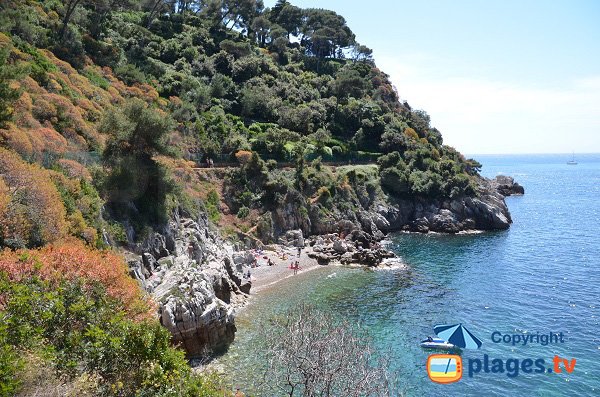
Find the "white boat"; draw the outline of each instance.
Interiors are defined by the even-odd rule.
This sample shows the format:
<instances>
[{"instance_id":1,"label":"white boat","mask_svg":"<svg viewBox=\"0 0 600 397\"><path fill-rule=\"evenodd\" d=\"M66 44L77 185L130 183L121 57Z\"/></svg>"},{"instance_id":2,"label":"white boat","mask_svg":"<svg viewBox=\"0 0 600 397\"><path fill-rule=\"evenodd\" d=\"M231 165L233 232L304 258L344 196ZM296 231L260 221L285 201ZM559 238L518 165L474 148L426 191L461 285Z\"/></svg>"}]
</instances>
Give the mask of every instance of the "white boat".
<instances>
[{"instance_id":1,"label":"white boat","mask_svg":"<svg viewBox=\"0 0 600 397\"><path fill-rule=\"evenodd\" d=\"M420 342L420 346L423 348L432 349L438 349L449 350L454 349L457 347L451 343L450 343L439 338L431 338L431 340L427 339Z\"/></svg>"},{"instance_id":2,"label":"white boat","mask_svg":"<svg viewBox=\"0 0 600 397\"><path fill-rule=\"evenodd\" d=\"M567 165L576 165L578 164L574 157L574 153L573 152L572 159L568 161L567 160Z\"/></svg>"}]
</instances>

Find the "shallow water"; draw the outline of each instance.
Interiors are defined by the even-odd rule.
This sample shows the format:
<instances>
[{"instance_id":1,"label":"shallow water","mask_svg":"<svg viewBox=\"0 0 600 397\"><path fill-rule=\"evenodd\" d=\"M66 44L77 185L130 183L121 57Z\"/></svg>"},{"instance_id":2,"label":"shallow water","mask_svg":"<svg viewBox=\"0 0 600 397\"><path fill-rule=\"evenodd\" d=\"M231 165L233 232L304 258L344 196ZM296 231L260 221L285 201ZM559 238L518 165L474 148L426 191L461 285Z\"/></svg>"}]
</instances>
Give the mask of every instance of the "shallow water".
<instances>
[{"instance_id":1,"label":"shallow water","mask_svg":"<svg viewBox=\"0 0 600 397\"><path fill-rule=\"evenodd\" d=\"M375 335L380 351L393 350L395 367L402 374L404 394L411 396L482 395L500 396L515 395L546 396L600 396L600 339L599 334L600 260L600 155L580 155L577 166L565 165L570 156L560 155L532 156L475 156L484 165L483 174L491 177L499 173L514 176L526 189L525 196L507 198L514 223L509 231L457 236L401 234L390 235L390 246L408 265L406 269L379 271L332 267L326 267L290 279L257 297L239 316L236 342L219 362L232 374L236 383L246 385L258 374L259 363L252 351L257 342L259 322L301 301L311 302L326 310L366 326ZM482 349L462 351L465 373L458 383L439 386L428 379L426 368L428 353L417 346L420 340L432 333L433 324L461 322L483 341ZM522 373L510 378L506 373L476 373L468 377L468 359L482 359L485 353L492 359L545 359L545 367L551 367L554 355L577 360L573 373ZM563 332L566 343L543 346L539 344L516 346L492 342L490 337L493 331L511 334Z\"/></svg>"}]
</instances>

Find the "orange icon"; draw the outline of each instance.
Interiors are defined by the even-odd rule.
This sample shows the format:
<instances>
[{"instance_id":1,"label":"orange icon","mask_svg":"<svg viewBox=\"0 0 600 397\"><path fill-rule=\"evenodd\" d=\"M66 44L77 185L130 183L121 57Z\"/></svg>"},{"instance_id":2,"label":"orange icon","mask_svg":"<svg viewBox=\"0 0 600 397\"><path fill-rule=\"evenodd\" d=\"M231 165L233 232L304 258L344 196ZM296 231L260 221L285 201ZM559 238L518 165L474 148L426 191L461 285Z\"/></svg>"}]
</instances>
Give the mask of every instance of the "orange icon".
<instances>
[{"instance_id":1,"label":"orange icon","mask_svg":"<svg viewBox=\"0 0 600 397\"><path fill-rule=\"evenodd\" d=\"M439 383L452 383L461 379L462 375L462 361L461 357L457 355L439 354L433 354L428 357L427 364L428 377L434 382Z\"/></svg>"}]
</instances>

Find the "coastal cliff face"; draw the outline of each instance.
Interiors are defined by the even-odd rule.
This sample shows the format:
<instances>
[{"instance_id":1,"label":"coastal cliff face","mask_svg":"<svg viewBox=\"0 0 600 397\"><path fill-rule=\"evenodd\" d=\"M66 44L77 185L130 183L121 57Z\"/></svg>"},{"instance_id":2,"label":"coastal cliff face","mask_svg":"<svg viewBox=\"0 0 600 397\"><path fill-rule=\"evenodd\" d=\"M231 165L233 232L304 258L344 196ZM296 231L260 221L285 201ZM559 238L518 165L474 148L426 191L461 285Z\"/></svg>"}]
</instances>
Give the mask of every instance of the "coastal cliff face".
<instances>
[{"instance_id":1,"label":"coastal cliff face","mask_svg":"<svg viewBox=\"0 0 600 397\"><path fill-rule=\"evenodd\" d=\"M502 176L492 180L477 176L477 195L445 199L415 197L399 198L393 197L378 187L370 191L360 184L352 186L344 197L329 205L295 196L286 198L283 205L265 213L257 231L263 242L277 239L288 230L299 229L306 235L321 235L340 232L347 234L355 230L361 230L377 239L382 239L385 234L394 231L457 233L462 231L483 230L503 230L508 228L512 222L511 216L504 199L507 195L524 193L523 188L511 178Z\"/></svg>"},{"instance_id":2,"label":"coastal cliff face","mask_svg":"<svg viewBox=\"0 0 600 397\"><path fill-rule=\"evenodd\" d=\"M183 217L175 213L164 229L149 236L134 248L127 256L131 275L140 282L141 286L152 295L158 304L158 314L161 323L172 333L174 342L182 346L190 357L198 357L222 350L233 341L235 332L234 307L242 304L250 291L250 281L243 277L247 270L244 260L234 260L233 247L223 242L215 231L211 230L205 217L195 220Z\"/></svg>"}]
</instances>

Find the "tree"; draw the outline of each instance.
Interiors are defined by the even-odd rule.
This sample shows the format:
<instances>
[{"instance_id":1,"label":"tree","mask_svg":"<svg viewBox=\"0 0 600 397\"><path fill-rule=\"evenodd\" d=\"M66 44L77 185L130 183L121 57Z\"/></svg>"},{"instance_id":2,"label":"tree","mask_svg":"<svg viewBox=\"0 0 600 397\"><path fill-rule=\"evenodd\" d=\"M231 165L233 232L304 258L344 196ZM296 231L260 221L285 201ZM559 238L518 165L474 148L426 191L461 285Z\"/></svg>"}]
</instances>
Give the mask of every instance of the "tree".
<instances>
[{"instance_id":1,"label":"tree","mask_svg":"<svg viewBox=\"0 0 600 397\"><path fill-rule=\"evenodd\" d=\"M90 9L89 20L89 30L90 34L94 39L98 40L103 32L105 31L107 23L112 12L116 11L136 8L138 1L136 0L95 0L93 1L89 1L83 5Z\"/></svg>"},{"instance_id":2,"label":"tree","mask_svg":"<svg viewBox=\"0 0 600 397\"><path fill-rule=\"evenodd\" d=\"M387 369L391 358L376 354L370 335L359 327L351 327L349 322L336 320L333 316L322 313L313 307L306 305L301 305L288 311L282 318L273 320L268 326L263 327L265 346L264 355L266 366L260 387L265 395L312 396L387 396L397 393L397 377Z\"/></svg>"},{"instance_id":3,"label":"tree","mask_svg":"<svg viewBox=\"0 0 600 397\"><path fill-rule=\"evenodd\" d=\"M290 4L286 4L281 10L281 11L275 19L276 23L285 29L289 40L290 34L295 36L298 35L301 25L302 27L303 14L302 9L298 7L294 6Z\"/></svg>"},{"instance_id":4,"label":"tree","mask_svg":"<svg viewBox=\"0 0 600 397\"><path fill-rule=\"evenodd\" d=\"M302 34L301 44L304 45L309 53L319 58L323 58L331 56L337 56L341 49L354 44L355 40L355 35L346 24L345 19L333 11L321 9L306 9L304 12L304 22L300 30Z\"/></svg>"},{"instance_id":5,"label":"tree","mask_svg":"<svg viewBox=\"0 0 600 397\"><path fill-rule=\"evenodd\" d=\"M236 28L248 31L248 30L253 19L262 13L264 5L262 0L210 0L203 11L205 16L212 19L214 26L223 25L229 30Z\"/></svg>"},{"instance_id":6,"label":"tree","mask_svg":"<svg viewBox=\"0 0 600 397\"><path fill-rule=\"evenodd\" d=\"M284 7L290 5L289 1L285 0L277 0L276 4L271 8L270 12L270 16L272 21L276 21Z\"/></svg>"},{"instance_id":7,"label":"tree","mask_svg":"<svg viewBox=\"0 0 600 397\"><path fill-rule=\"evenodd\" d=\"M149 28L153 21L156 16L167 9L167 5L165 0L147 0L144 6L144 10L148 12L146 24L146 28Z\"/></svg>"},{"instance_id":8,"label":"tree","mask_svg":"<svg viewBox=\"0 0 600 397\"><path fill-rule=\"evenodd\" d=\"M59 34L60 40L64 40L68 25L73 14L73 13L77 7L83 0L67 0L64 5L62 23L61 28Z\"/></svg>"},{"instance_id":9,"label":"tree","mask_svg":"<svg viewBox=\"0 0 600 397\"><path fill-rule=\"evenodd\" d=\"M260 15L253 19L251 26L252 31L253 31L255 38L257 42L261 47L265 47L269 34L272 24L269 19L262 15Z\"/></svg>"},{"instance_id":10,"label":"tree","mask_svg":"<svg viewBox=\"0 0 600 397\"><path fill-rule=\"evenodd\" d=\"M481 172L482 164L476 160L474 159L468 159L465 161L466 165L466 169L467 173L471 175L475 175Z\"/></svg>"},{"instance_id":11,"label":"tree","mask_svg":"<svg viewBox=\"0 0 600 397\"><path fill-rule=\"evenodd\" d=\"M364 45L361 45L357 43L353 46L352 51L352 53L354 61L360 61L371 62L373 59L372 55L373 53L372 49Z\"/></svg>"},{"instance_id":12,"label":"tree","mask_svg":"<svg viewBox=\"0 0 600 397\"><path fill-rule=\"evenodd\" d=\"M109 201L115 209L120 210L128 207L129 203L133 203L142 216L142 221L148 221L152 223L160 223L165 220L166 212L165 201L168 194L173 191L173 187L163 167L155 160L154 155L173 155L167 139L173 125L172 120L163 113L149 106L141 100L133 99L126 103L120 111L109 110L100 124L100 131L110 135L103 157L105 162L110 169L110 174L105 187L107 191Z\"/></svg>"}]
</instances>

